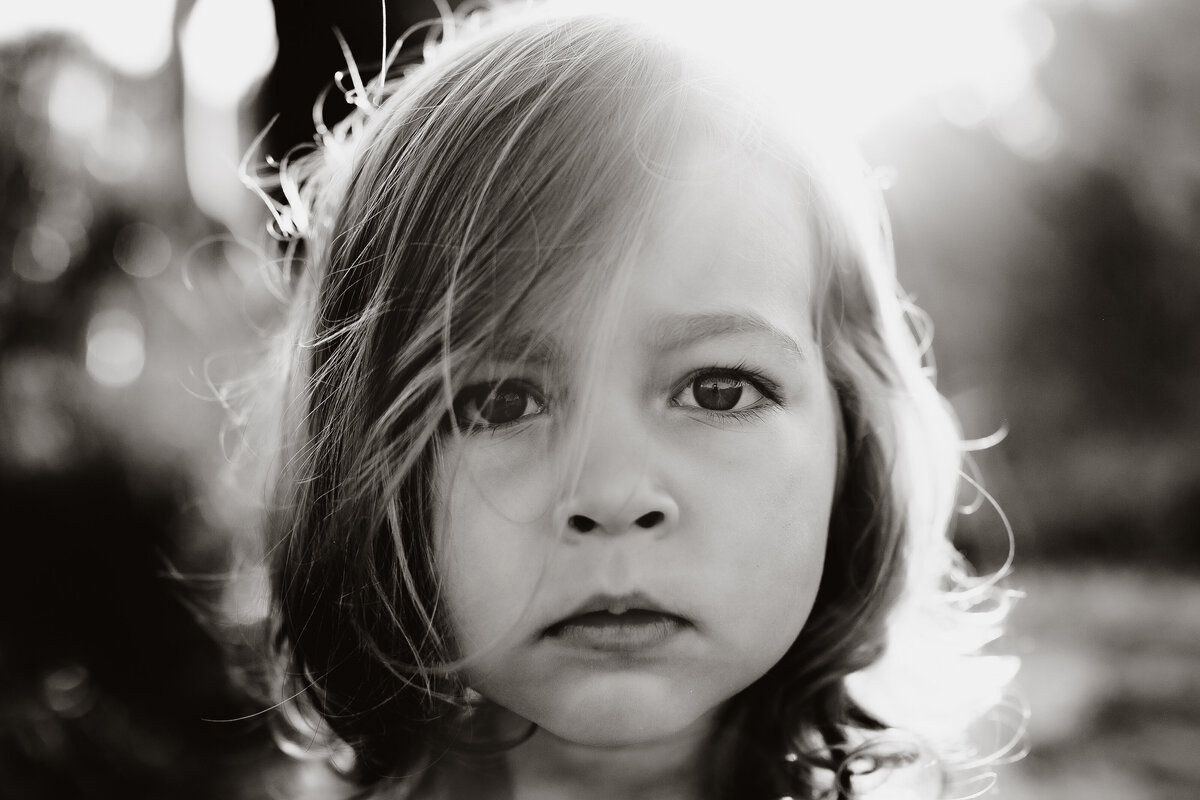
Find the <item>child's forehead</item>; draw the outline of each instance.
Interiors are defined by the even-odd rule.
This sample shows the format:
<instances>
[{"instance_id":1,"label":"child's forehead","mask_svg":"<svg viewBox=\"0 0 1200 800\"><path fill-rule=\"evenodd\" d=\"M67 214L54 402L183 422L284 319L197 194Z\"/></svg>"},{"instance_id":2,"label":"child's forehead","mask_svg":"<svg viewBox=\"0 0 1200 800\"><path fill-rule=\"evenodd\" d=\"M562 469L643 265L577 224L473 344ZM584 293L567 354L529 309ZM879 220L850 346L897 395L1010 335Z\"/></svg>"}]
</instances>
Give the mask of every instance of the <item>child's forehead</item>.
<instances>
[{"instance_id":1,"label":"child's forehead","mask_svg":"<svg viewBox=\"0 0 1200 800\"><path fill-rule=\"evenodd\" d=\"M648 236L652 257L690 253L693 258L718 262L729 260L740 262L744 277L751 278L763 261L783 258L798 268L804 266L812 249L809 219L810 210L797 167L774 154L745 148L730 149L710 141L688 141L677 158L680 179L665 181L651 208L645 210L649 221Z\"/></svg>"},{"instance_id":2,"label":"child's forehead","mask_svg":"<svg viewBox=\"0 0 1200 800\"><path fill-rule=\"evenodd\" d=\"M681 328L670 321L725 319L729 331L760 332L772 327L789 339L800 340L811 326L812 289L817 268L806 199L794 172L779 161L759 153L729 153L694 141L676 160L674 175L647 177L659 183L647 206L626 208L611 217L609 236L601 236L590 249L564 252L557 272L575 277L564 293L559 286L536 292L521 306L497 342L497 350L506 356L548 360L562 357L561 348L571 349L615 324L636 341L653 344L667 340L661 332ZM636 236L623 235L631 225L639 229Z\"/></svg>"}]
</instances>

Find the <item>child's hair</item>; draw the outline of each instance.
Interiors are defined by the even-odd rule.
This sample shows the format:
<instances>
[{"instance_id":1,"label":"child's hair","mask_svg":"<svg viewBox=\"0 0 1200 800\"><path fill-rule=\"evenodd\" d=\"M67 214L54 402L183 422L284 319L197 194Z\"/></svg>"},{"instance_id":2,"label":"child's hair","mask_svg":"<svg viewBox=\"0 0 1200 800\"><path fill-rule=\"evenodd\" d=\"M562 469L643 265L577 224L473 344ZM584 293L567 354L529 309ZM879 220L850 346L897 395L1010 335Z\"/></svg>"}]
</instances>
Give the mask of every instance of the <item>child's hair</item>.
<instances>
[{"instance_id":1,"label":"child's hair","mask_svg":"<svg viewBox=\"0 0 1200 800\"><path fill-rule=\"evenodd\" d=\"M736 151L763 154L791 177L804 201L797 206L816 242L814 332L840 407L839 469L824 570L814 607L799 637L771 671L722 706L713 746L713 784L738 797L809 796L821 788L848 793L851 774L933 756L948 787L961 768L989 762L964 744L966 726L997 705L1015 664L977 653L1000 630L1010 595L992 578L973 578L948 539L963 463L961 435L926 366L927 324L896 291L886 223L870 172L819 142L788 109L713 78L714 68L658 30L608 15L502 15L485 23L478 13L447 22L421 63L365 83L352 67L345 89L358 107L309 152L284 161L277 177L286 204L268 198L286 248L295 324L287 334L281 447L267 526L277 700L354 756L348 775L364 785L421 772L442 749L460 745L478 703L457 672L433 555L431 469L459 376L513 320L578 313L572 304L553 302L587 284L601 304L642 236L638 222L673 175L671 153L686 129ZM578 265L603 263L612 268L581 276Z\"/></svg>"}]
</instances>

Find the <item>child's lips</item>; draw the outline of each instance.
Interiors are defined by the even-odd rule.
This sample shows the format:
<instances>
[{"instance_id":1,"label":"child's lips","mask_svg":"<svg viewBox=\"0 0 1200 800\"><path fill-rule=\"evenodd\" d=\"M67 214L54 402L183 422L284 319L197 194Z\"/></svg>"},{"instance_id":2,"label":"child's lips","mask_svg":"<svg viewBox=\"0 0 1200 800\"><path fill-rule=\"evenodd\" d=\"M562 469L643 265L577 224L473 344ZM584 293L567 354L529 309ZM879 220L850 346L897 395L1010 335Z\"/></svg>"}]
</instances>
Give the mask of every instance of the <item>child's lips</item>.
<instances>
[{"instance_id":1,"label":"child's lips","mask_svg":"<svg viewBox=\"0 0 1200 800\"><path fill-rule=\"evenodd\" d=\"M551 626L546 631L545 636L571 646L592 650L614 652L629 652L653 648L665 642L686 628L690 624L680 617L664 612L641 609L632 609L620 614L604 611L596 611L570 617Z\"/></svg>"},{"instance_id":2,"label":"child's lips","mask_svg":"<svg viewBox=\"0 0 1200 800\"><path fill-rule=\"evenodd\" d=\"M645 594L635 593L620 596L597 595L580 604L568 615L546 628L542 636L566 645L595 651L618 652L631 652L653 648L660 645L691 626L690 621L666 608Z\"/></svg>"}]
</instances>

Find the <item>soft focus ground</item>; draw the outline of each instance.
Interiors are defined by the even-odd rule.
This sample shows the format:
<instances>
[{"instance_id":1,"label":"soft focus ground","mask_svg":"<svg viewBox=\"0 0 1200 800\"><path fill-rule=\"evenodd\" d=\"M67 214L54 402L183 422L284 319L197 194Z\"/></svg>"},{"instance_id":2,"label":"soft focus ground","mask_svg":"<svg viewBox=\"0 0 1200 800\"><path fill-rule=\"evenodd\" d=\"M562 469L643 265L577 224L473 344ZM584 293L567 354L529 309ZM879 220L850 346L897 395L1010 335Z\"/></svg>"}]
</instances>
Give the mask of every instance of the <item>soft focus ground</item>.
<instances>
[{"instance_id":1,"label":"soft focus ground","mask_svg":"<svg viewBox=\"0 0 1200 800\"><path fill-rule=\"evenodd\" d=\"M1018 686L1032 709L1029 736L1032 751L1024 761L1004 771L998 796L1026 800L1194 800L1200 796L1200 579L1145 571L1102 569L1052 569L1043 567L1019 572L1017 582L1028 594L1015 613L1011 643L1024 657Z\"/></svg>"}]
</instances>

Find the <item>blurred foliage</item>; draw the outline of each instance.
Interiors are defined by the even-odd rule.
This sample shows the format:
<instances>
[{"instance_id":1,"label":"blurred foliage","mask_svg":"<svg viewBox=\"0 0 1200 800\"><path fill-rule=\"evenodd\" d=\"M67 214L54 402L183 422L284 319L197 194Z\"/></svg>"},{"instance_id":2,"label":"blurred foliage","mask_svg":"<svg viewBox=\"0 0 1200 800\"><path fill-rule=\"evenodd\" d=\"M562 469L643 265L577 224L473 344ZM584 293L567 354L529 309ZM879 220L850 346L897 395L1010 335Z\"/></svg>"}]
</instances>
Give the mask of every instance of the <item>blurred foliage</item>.
<instances>
[{"instance_id":1,"label":"blurred foliage","mask_svg":"<svg viewBox=\"0 0 1200 800\"><path fill-rule=\"evenodd\" d=\"M1008 150L986 127L962 131L929 114L903 119L867 143L873 161L895 165L898 179L889 193L902 282L934 319L941 389L953 400L970 438L1007 430L1007 440L978 456L987 485L1014 522L1019 561L1079 559L1196 567L1200 557L1200 314L1200 48L1200 5L1183 0L1096 3L1044 2L1057 31L1056 46L1039 70L1039 87L1059 121L1055 145L1031 160ZM961 543L985 565L997 565L1006 551L995 514L985 509L962 521Z\"/></svg>"}]
</instances>

